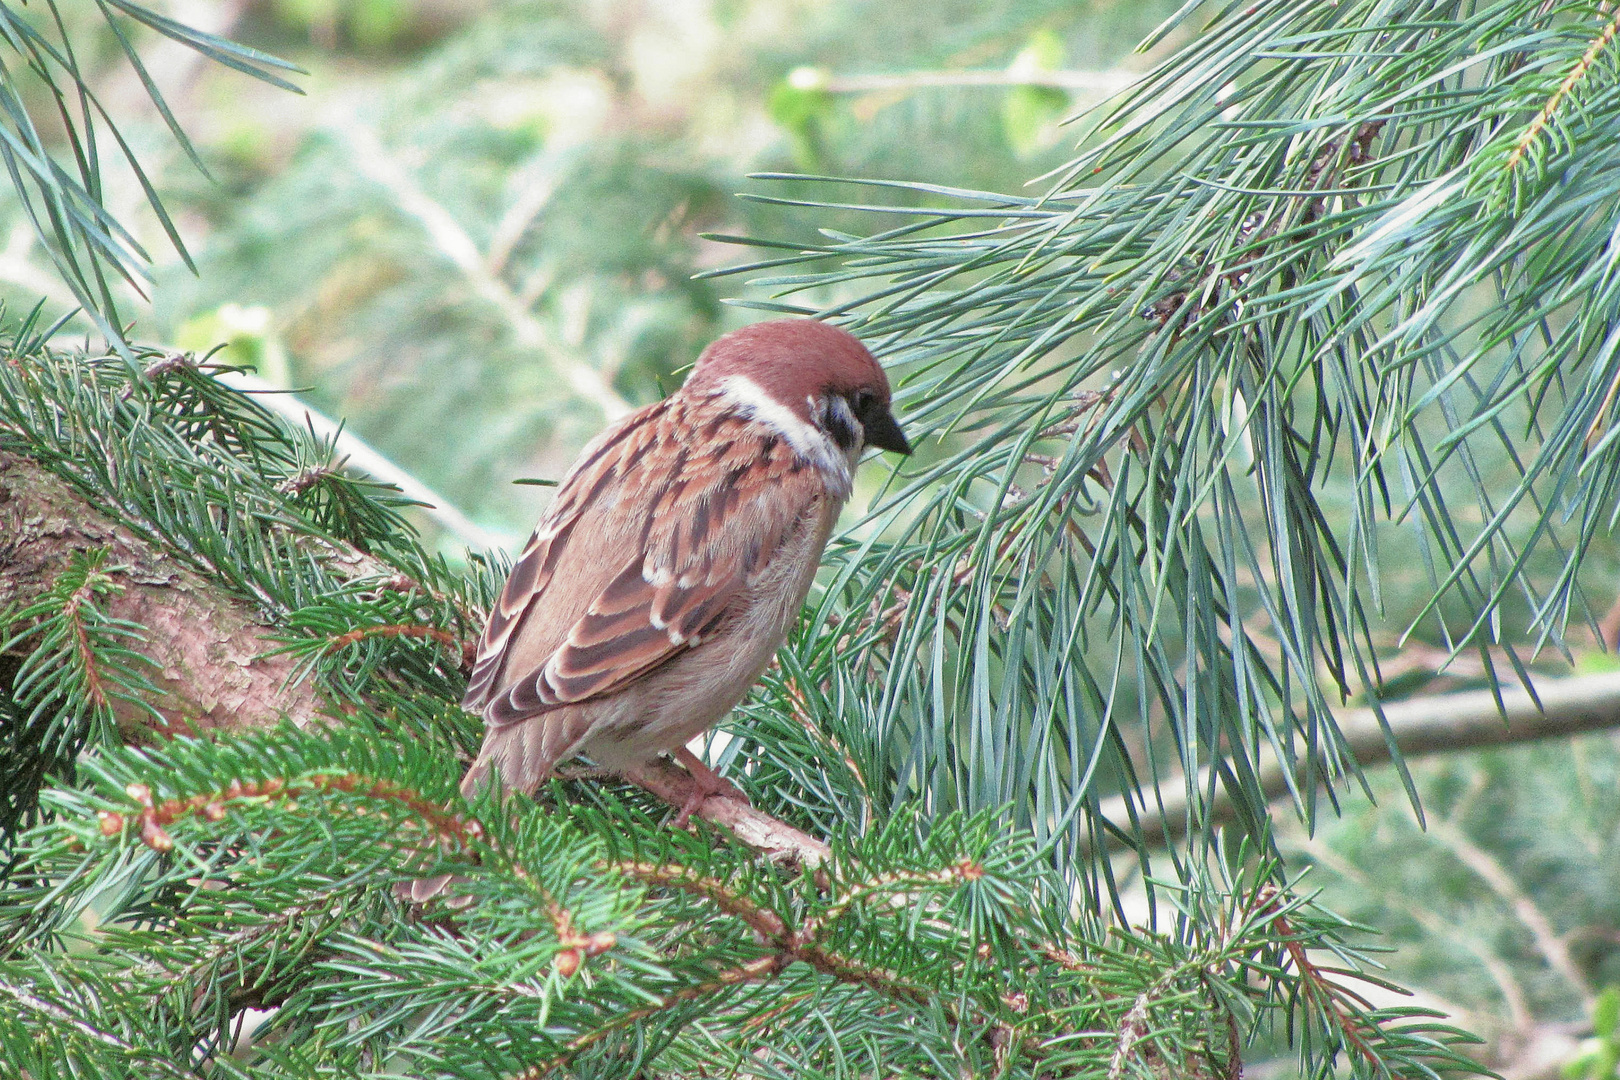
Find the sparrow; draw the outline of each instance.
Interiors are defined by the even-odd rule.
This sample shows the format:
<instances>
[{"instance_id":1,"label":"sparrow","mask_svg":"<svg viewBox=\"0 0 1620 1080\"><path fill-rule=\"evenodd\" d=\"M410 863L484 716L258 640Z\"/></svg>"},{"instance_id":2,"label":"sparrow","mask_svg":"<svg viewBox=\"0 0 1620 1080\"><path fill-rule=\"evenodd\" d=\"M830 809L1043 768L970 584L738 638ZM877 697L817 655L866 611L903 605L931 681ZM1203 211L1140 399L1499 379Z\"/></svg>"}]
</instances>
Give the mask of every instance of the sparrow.
<instances>
[{"instance_id":1,"label":"sparrow","mask_svg":"<svg viewBox=\"0 0 1620 1080\"><path fill-rule=\"evenodd\" d=\"M827 322L781 318L727 333L704 350L680 390L619 420L587 445L557 487L555 499L515 563L484 630L463 704L486 721L484 742L461 787L470 796L496 771L504 788L530 793L565 759L581 753L609 771L627 774L669 752L694 775L696 793L675 819L678 826L708 797L730 787L684 747L734 708L758 679L799 615L830 534L852 488L855 465L868 446L908 455L912 449L892 412L890 384L882 368L856 336Z\"/></svg>"}]
</instances>

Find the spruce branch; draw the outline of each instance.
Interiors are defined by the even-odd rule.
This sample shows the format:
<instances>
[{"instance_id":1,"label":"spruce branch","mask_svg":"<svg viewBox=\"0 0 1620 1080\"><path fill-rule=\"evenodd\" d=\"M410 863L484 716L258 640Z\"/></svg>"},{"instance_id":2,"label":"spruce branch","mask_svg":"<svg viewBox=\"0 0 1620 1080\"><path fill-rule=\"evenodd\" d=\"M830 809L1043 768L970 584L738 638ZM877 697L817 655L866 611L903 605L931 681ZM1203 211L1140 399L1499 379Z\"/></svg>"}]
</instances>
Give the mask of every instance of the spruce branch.
<instances>
[{"instance_id":1,"label":"spruce branch","mask_svg":"<svg viewBox=\"0 0 1620 1080\"><path fill-rule=\"evenodd\" d=\"M567 804L547 811L525 800L481 801L474 816L454 810L456 769L428 748L380 744L366 729L282 729L221 744L183 738L146 751L108 750L87 763L89 787L49 792L54 814L26 837L20 887L0 909L0 935L37 932L42 911L61 917L100 896L104 945L61 958L69 979L127 970L151 990L140 1009L217 1055L234 1009L272 1007L272 1039L338 1025L337 1048L402 1054L458 1076L473 1068L542 1077L591 1059L610 1069L629 1031L660 1045L700 1020L704 1035L681 1044L687 1054L721 1036L741 1046L848 1028L849 1051L874 1030L957 1058L971 1071L997 1064L1017 1075L1137 1067L1226 1076L1232 1066L1233 993L1247 997L1260 1015L1306 1008L1299 1021L1335 1030L1342 1019L1298 980L1346 978L1350 969L1285 970L1265 958L1285 940L1330 949L1339 923L1272 885L1267 865L1223 894L1207 891L1183 900L1189 913L1219 908L1187 923L1194 937L1130 934L1080 943L1085 958L1048 937L1027 879L1040 860L1030 844L1007 844L991 817L943 820L920 842L913 821L856 839L818 886L684 834L640 829L636 816ZM461 887L479 900L431 921L402 918L386 884L423 870L417 856L436 849L464 875ZM1355 1014L1373 1054L1460 1064L1443 1041L1387 1028L1386 1015ZM39 971L0 956L0 980L26 987ZM29 1017L54 1033L69 1016ZM122 887L118 876L144 861L146 868ZM728 933L717 914L752 932ZM585 956L601 957L583 984ZM308 904L344 895L337 909ZM15 1035L0 1015L0 1044Z\"/></svg>"},{"instance_id":2,"label":"spruce branch","mask_svg":"<svg viewBox=\"0 0 1620 1080\"><path fill-rule=\"evenodd\" d=\"M520 539L479 525L444 497L357 436L351 428L320 413L296 395L249 372L216 370L213 377L254 397L255 401L299 429L309 431L316 440L326 443L350 471L358 471L394 488L450 535L473 551L496 551L515 548ZM169 357L196 365L194 360L178 352Z\"/></svg>"},{"instance_id":3,"label":"spruce branch","mask_svg":"<svg viewBox=\"0 0 1620 1080\"><path fill-rule=\"evenodd\" d=\"M139 625L107 616L103 602L124 589L105 569L106 548L74 552L68 565L45 593L28 606L12 612L0 611L0 651L25 655L9 690L31 724L53 713L82 717L83 731L34 739L41 752L68 758L88 737L109 742L116 708L157 715L143 700L157 690L138 668L151 662L137 650L144 636Z\"/></svg>"},{"instance_id":4,"label":"spruce branch","mask_svg":"<svg viewBox=\"0 0 1620 1080\"><path fill-rule=\"evenodd\" d=\"M52 1000L50 995L0 979L0 993L16 1011L17 1020L26 1017L34 1030L66 1033L71 1038L115 1051L117 1060L126 1065L137 1065L150 1071L149 1075L173 1077L177 1080L195 1080L195 1074L155 1048L137 1045L113 1031L103 1029L87 1018L84 1001ZM7 1060L25 1071L29 1055L10 1054ZM4 1025L0 1023L0 1037L4 1037Z\"/></svg>"},{"instance_id":5,"label":"spruce branch","mask_svg":"<svg viewBox=\"0 0 1620 1080\"><path fill-rule=\"evenodd\" d=\"M140 783L126 785L125 794L137 805L133 813L105 810L96 812L100 834L109 838L121 834L133 819L141 842L159 853L171 850L175 844L167 829L188 814L197 814L209 821L222 821L234 804L246 803L259 806L314 793L338 792L364 800L383 800L399 804L410 812L409 822L437 844L461 850L483 837L483 827L477 820L449 812L413 790L388 780L352 773L330 774L318 772L305 776L270 776L255 780L233 779L224 789L154 802L151 787Z\"/></svg>"},{"instance_id":6,"label":"spruce branch","mask_svg":"<svg viewBox=\"0 0 1620 1080\"><path fill-rule=\"evenodd\" d=\"M1611 43L1620 29L1620 10L1616 10L1608 19L1582 55L1573 65L1543 106L1516 141L1504 167L1509 175L1515 170L1557 114L1560 105L1588 75L1598 57ZM1599 7L1598 14L1606 14L1605 7Z\"/></svg>"},{"instance_id":7,"label":"spruce branch","mask_svg":"<svg viewBox=\"0 0 1620 1080\"><path fill-rule=\"evenodd\" d=\"M820 940L821 931L850 907L875 891L893 889L902 885L949 887L984 876L982 870L967 860L931 874L891 874L849 889L843 898L791 930L780 912L755 904L723 883L682 866L624 862L611 863L610 869L647 886L679 889L707 899L723 913L739 919L779 955L778 971L797 960L837 980L861 986L915 1005L938 1006L951 1015L951 1006L938 1003L923 988L899 980L894 973L871 967L827 948Z\"/></svg>"},{"instance_id":8,"label":"spruce branch","mask_svg":"<svg viewBox=\"0 0 1620 1080\"><path fill-rule=\"evenodd\" d=\"M626 1027L632 1026L681 1004L691 1003L750 982L762 982L778 974L786 960L781 953L758 958L720 972L707 981L673 991L658 1002L625 1012L610 1022L571 1041L557 1056L524 1068L510 1075L509 1080L540 1080L565 1067L584 1051Z\"/></svg>"},{"instance_id":9,"label":"spruce branch","mask_svg":"<svg viewBox=\"0 0 1620 1080\"><path fill-rule=\"evenodd\" d=\"M1332 975L1359 977L1360 973L1338 968L1322 968L1311 959L1294 927L1280 907L1276 890L1268 884L1257 891L1256 900L1262 916L1268 917L1292 965L1303 993L1332 1019L1348 1045L1373 1070L1381 1068L1382 1060L1373 1048L1367 1023L1361 1017L1373 1007L1363 996L1328 977Z\"/></svg>"}]
</instances>

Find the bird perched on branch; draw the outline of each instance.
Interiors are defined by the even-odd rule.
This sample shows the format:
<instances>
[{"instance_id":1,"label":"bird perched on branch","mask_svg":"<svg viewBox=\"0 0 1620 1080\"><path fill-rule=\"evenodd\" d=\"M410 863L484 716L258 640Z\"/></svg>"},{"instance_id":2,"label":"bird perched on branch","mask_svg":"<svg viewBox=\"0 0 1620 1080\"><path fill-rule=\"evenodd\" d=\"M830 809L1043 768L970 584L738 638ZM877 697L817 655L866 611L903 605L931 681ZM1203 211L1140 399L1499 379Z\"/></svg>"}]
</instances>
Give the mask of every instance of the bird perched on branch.
<instances>
[{"instance_id":1,"label":"bird perched on branch","mask_svg":"<svg viewBox=\"0 0 1620 1080\"><path fill-rule=\"evenodd\" d=\"M505 787L532 792L562 760L580 752L611 771L629 772L668 751L691 772L698 786L676 821L681 825L703 800L729 786L683 746L715 724L741 700L779 648L802 606L830 533L851 490L854 465L869 445L909 455L911 448L891 411L891 390L884 371L855 336L829 324L802 318L761 322L722 336L704 351L680 391L615 423L587 446L559 485L555 500L513 567L482 638L463 706L483 714L487 727L482 750L462 783L469 795L496 769Z\"/></svg>"}]
</instances>

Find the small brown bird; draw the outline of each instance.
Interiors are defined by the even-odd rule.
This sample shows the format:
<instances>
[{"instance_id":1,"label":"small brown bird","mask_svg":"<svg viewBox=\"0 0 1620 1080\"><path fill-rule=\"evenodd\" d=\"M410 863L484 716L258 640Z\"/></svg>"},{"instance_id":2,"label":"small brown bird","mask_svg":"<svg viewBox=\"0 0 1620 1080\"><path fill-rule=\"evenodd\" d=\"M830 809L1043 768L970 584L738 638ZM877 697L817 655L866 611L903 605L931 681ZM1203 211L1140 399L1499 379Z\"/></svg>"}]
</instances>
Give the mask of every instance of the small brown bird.
<instances>
[{"instance_id":1,"label":"small brown bird","mask_svg":"<svg viewBox=\"0 0 1620 1080\"><path fill-rule=\"evenodd\" d=\"M727 785L683 746L724 717L744 696L778 649L802 607L828 537L851 490L854 466L868 445L908 455L912 450L892 413L886 374L857 338L833 325L800 318L757 323L721 337L704 351L681 390L618 421L587 446L560 484L554 501L512 569L483 636L463 706L485 716L486 740L462 787L470 795L495 767L505 787L531 792L566 758L580 752L611 771L630 771L669 751L691 771L699 787L677 822Z\"/></svg>"}]
</instances>

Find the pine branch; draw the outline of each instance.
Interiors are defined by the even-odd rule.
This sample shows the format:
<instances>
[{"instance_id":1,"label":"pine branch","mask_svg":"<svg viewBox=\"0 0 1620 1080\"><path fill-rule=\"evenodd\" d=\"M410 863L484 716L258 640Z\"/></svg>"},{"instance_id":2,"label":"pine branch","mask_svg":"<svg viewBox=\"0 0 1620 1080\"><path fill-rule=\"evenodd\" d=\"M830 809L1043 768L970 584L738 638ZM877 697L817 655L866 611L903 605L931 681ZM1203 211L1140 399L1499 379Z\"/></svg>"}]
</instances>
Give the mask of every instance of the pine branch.
<instances>
[{"instance_id":1,"label":"pine branch","mask_svg":"<svg viewBox=\"0 0 1620 1080\"><path fill-rule=\"evenodd\" d=\"M21 207L60 278L82 310L133 371L138 361L125 337L109 279L118 278L141 294L151 256L103 204L103 164L97 143L109 141L138 184L146 202L180 259L191 267L192 260L156 188L79 62L72 35L55 0L46 0L43 18L28 17L11 2L0 4L0 46L13 55L0 89L0 152ZM284 61L164 17L131 0L104 0L94 6L148 99L194 166L205 173L201 158L173 116L132 39L132 22L148 27L201 56L261 80L296 92L296 87L277 73L300 70ZM50 112L30 107L36 93L55 106ZM53 119L56 130L40 131L34 114Z\"/></svg>"},{"instance_id":2,"label":"pine branch","mask_svg":"<svg viewBox=\"0 0 1620 1080\"><path fill-rule=\"evenodd\" d=\"M1361 768L1387 763L1397 754L1404 759L1548 739L1566 739L1576 735L1620 727L1620 673L1540 681L1533 695L1519 687L1415 698L1383 705L1383 718L1370 709L1343 712L1336 718L1346 751ZM1249 811L1213 781L1216 769L1205 767L1190 784L1186 775L1161 776L1157 793L1150 804L1140 795L1120 795L1101 801L1098 812L1103 819L1118 823L1134 820L1144 842L1160 843L1181 838L1189 831L1238 820ZM1298 804L1315 800L1327 779L1303 766L1286 769L1273 752L1263 754L1254 778L1266 801L1290 795ZM1189 814L1189 807L1199 807L1197 818Z\"/></svg>"},{"instance_id":3,"label":"pine branch","mask_svg":"<svg viewBox=\"0 0 1620 1080\"><path fill-rule=\"evenodd\" d=\"M1614 7L1598 3L1472 5L1426 0L1395 9L1369 0L1223 5L1191 41L1105 105L1087 111L1079 150L1039 194L959 189L927 182L761 174L760 202L799 206L818 221L868 216L869 224L802 238L762 237L760 261L733 269L770 294L755 307L835 319L863 336L898 376L900 410L931 452L902 464L856 535L828 553L833 582L797 658L838 704L821 715L866 774L872 805L921 796L940 806L980 808L1012 801L1021 824L1064 830L1053 842L1093 896L1116 888L1098 858L1110 827L1136 828L1130 809L1165 798L1171 817L1205 822L1214 799L1263 836L1274 749L1298 772L1296 809L1314 821L1317 780L1357 779L1364 742L1337 722L1346 696L1381 692L1377 640L1392 630L1453 656L1477 652L1491 682L1530 681L1527 656L1563 644L1590 612L1586 560L1614 531L1620 372L1612 325L1620 278L1611 252L1620 184ZM1107 802L1104 816L1066 812L1107 791L1145 792L1145 799ZM1101 395L1079 428L1059 427L1086 395ZM1199 16L1184 4L1144 48Z\"/></svg>"}]
</instances>

